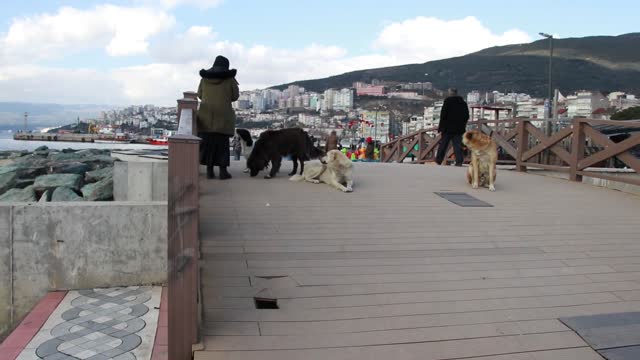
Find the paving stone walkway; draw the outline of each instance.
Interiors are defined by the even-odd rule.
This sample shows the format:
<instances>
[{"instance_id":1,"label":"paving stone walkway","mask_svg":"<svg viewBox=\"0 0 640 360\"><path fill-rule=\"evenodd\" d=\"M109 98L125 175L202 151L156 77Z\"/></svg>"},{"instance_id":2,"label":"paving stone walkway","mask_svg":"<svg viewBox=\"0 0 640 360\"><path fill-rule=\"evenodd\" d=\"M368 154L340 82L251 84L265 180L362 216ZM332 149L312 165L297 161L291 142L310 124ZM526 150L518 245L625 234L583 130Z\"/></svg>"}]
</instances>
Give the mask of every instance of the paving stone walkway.
<instances>
[{"instance_id":1,"label":"paving stone walkway","mask_svg":"<svg viewBox=\"0 0 640 360\"><path fill-rule=\"evenodd\" d=\"M161 287L125 287L116 288L74 291L69 292L41 329L16 359L21 360L43 359L48 360L79 359L102 360L110 359L121 360L150 359L155 338L158 320L161 291Z\"/></svg>"}]
</instances>

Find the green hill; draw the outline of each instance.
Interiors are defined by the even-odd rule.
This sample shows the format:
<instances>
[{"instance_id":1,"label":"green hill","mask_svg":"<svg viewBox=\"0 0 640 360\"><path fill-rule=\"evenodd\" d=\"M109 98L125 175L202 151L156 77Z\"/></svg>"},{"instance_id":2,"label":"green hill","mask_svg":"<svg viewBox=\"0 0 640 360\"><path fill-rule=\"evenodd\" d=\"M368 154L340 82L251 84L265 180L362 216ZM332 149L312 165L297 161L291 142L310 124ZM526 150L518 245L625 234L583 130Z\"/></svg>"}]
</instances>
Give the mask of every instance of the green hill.
<instances>
[{"instance_id":1,"label":"green hill","mask_svg":"<svg viewBox=\"0 0 640 360\"><path fill-rule=\"evenodd\" d=\"M548 40L543 39L528 44L512 45L488 48L478 52L459 57L427 62L423 64L414 64L356 71L321 79L299 81L274 87L282 89L291 84L303 86L308 90L321 92L329 88L351 87L353 82L359 81L369 82L373 79L395 82L417 82L425 79L424 73L429 73L427 80L432 82L436 88L456 87L463 93L474 89L524 92L537 96L544 96L547 91ZM564 93L582 89L600 90L605 92L619 90L634 93L640 93L640 32L616 36L598 36L579 38L554 39L554 86Z\"/></svg>"}]
</instances>

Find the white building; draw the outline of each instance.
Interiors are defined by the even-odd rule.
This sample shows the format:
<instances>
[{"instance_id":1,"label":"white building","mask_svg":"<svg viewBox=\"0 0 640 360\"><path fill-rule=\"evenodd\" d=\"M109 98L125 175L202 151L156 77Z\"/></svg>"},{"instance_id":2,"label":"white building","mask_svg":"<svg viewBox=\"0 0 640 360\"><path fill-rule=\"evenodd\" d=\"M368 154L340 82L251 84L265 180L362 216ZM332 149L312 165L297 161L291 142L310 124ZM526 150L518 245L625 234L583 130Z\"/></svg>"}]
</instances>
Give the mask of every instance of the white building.
<instances>
[{"instance_id":1,"label":"white building","mask_svg":"<svg viewBox=\"0 0 640 360\"><path fill-rule=\"evenodd\" d=\"M579 117L590 118L594 111L601 108L606 110L609 106L609 100L599 92L585 91L580 91L575 94L576 95L566 96L567 112L568 118Z\"/></svg>"},{"instance_id":2,"label":"white building","mask_svg":"<svg viewBox=\"0 0 640 360\"><path fill-rule=\"evenodd\" d=\"M300 123L308 127L319 127L321 124L321 118L318 116L311 115L300 113L297 120Z\"/></svg>"},{"instance_id":3,"label":"white building","mask_svg":"<svg viewBox=\"0 0 640 360\"><path fill-rule=\"evenodd\" d=\"M471 105L472 104L479 104L481 101L481 95L479 91L475 90L473 90L467 94L467 103Z\"/></svg>"},{"instance_id":4,"label":"white building","mask_svg":"<svg viewBox=\"0 0 640 360\"><path fill-rule=\"evenodd\" d=\"M633 94L627 94L623 92L613 92L609 94L608 99L610 101L610 105L615 108L619 111L624 110L631 107L640 106L640 99L636 98Z\"/></svg>"},{"instance_id":5,"label":"white building","mask_svg":"<svg viewBox=\"0 0 640 360\"><path fill-rule=\"evenodd\" d=\"M390 123L390 113L387 111L364 111L361 113L363 120L367 121L362 123L361 124L361 133L363 137L371 137L375 140L380 140L386 143L389 139ZM372 125L367 125L366 122L368 122Z\"/></svg>"},{"instance_id":6,"label":"white building","mask_svg":"<svg viewBox=\"0 0 640 360\"><path fill-rule=\"evenodd\" d=\"M353 95L353 91L346 88L334 93L333 104L333 109L338 110L342 110L347 111L353 108L353 103L354 99Z\"/></svg>"},{"instance_id":7,"label":"white building","mask_svg":"<svg viewBox=\"0 0 640 360\"><path fill-rule=\"evenodd\" d=\"M286 91L287 91L288 97L294 97L299 95L304 91L300 91L301 89L299 86L295 85L289 85L289 86Z\"/></svg>"},{"instance_id":8,"label":"white building","mask_svg":"<svg viewBox=\"0 0 640 360\"><path fill-rule=\"evenodd\" d=\"M531 99L524 101L520 101L516 103L516 112L515 116L519 118L539 118L543 120L545 107L544 106L544 101L537 99Z\"/></svg>"},{"instance_id":9,"label":"white building","mask_svg":"<svg viewBox=\"0 0 640 360\"><path fill-rule=\"evenodd\" d=\"M334 103L334 99L336 95L336 91L333 89L328 89L323 93L322 110L332 110L333 108Z\"/></svg>"}]
</instances>

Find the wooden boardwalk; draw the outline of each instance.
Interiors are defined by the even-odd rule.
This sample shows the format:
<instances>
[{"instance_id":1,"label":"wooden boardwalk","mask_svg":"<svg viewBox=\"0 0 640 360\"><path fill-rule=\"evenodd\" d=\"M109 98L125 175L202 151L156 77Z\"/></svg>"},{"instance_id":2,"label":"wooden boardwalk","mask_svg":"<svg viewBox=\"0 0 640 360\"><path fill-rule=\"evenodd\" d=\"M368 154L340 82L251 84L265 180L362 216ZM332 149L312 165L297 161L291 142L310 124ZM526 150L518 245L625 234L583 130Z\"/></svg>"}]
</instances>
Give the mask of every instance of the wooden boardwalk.
<instances>
[{"instance_id":1,"label":"wooden boardwalk","mask_svg":"<svg viewBox=\"0 0 640 360\"><path fill-rule=\"evenodd\" d=\"M498 172L497 191L473 190L465 183L463 168L394 164L356 164L354 193L345 194L324 185L287 182L288 161L277 179L267 180L242 174L240 163L234 162L232 181L201 180L201 242L203 261L201 276L204 310L205 351L196 352L195 359L279 359L381 359L584 360L601 359L582 339L558 321L558 317L640 310L640 197L559 179L505 171ZM495 206L491 208L461 208L434 194L439 191L463 191ZM255 309L254 297L278 299L279 309Z\"/></svg>"}]
</instances>

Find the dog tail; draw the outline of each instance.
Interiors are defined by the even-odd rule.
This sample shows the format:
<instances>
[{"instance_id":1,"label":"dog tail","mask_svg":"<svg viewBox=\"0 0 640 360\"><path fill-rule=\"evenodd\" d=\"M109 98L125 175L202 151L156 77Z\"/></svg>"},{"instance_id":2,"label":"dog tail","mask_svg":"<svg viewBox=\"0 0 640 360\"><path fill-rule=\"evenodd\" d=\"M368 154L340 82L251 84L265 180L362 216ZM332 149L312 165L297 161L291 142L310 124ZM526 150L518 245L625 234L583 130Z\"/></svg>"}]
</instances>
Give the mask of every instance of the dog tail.
<instances>
[{"instance_id":1,"label":"dog tail","mask_svg":"<svg viewBox=\"0 0 640 360\"><path fill-rule=\"evenodd\" d=\"M295 175L289 178L290 181L299 182L304 180L304 176L300 175Z\"/></svg>"}]
</instances>

